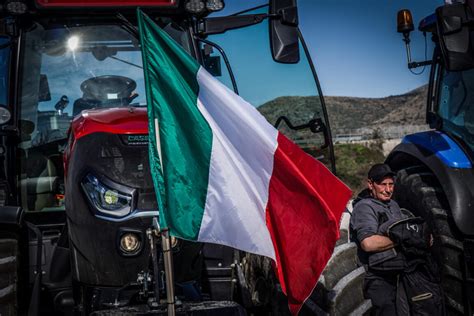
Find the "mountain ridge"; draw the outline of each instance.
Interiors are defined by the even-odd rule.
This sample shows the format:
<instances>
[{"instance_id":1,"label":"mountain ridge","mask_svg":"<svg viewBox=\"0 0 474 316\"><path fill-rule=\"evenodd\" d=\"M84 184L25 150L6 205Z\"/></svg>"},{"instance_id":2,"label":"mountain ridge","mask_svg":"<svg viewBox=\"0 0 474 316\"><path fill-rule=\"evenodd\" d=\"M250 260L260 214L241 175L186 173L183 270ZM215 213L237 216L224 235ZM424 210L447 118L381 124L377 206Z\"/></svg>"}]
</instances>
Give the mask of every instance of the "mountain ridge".
<instances>
[{"instance_id":1,"label":"mountain ridge","mask_svg":"<svg viewBox=\"0 0 474 316\"><path fill-rule=\"evenodd\" d=\"M387 96L382 98L371 98L340 96L324 96L330 123L333 134L339 131L361 129L361 128L382 129L387 126L425 125L425 119L426 97L428 88L426 84L404 94ZM320 101L318 96L283 96L270 101L257 108L270 122L274 123L278 117L290 114L295 125L308 121L308 113L314 112L314 108L320 108ZM322 117L322 113L316 112L313 117Z\"/></svg>"}]
</instances>

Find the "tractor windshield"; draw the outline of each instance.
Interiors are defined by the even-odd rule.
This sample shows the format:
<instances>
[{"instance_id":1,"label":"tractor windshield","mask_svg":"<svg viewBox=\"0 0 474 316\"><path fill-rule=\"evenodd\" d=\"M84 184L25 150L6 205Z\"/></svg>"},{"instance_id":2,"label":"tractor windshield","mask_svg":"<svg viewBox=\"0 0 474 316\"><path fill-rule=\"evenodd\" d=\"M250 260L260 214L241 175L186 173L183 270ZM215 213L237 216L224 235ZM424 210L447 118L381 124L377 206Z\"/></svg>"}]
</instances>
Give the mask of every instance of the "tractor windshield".
<instances>
[{"instance_id":1,"label":"tractor windshield","mask_svg":"<svg viewBox=\"0 0 474 316\"><path fill-rule=\"evenodd\" d=\"M20 153L20 178L18 183L21 188L22 206L31 211L63 209L62 199L64 194L62 156L66 142L68 130L73 118L84 110L95 108L146 106L146 98L142 62L139 41L135 36L118 24L83 24L70 21L60 24L55 19L54 23L41 21L35 23L22 35L21 50L21 62L19 89L20 120L19 125L21 134ZM180 43L186 43L187 35L170 24L163 28Z\"/></svg>"},{"instance_id":2,"label":"tractor windshield","mask_svg":"<svg viewBox=\"0 0 474 316\"><path fill-rule=\"evenodd\" d=\"M449 132L465 141L466 145L470 147L474 152L474 69L463 71L452 72L444 71L441 79L441 83L439 93L439 100L438 113L443 121L443 130Z\"/></svg>"},{"instance_id":3,"label":"tractor windshield","mask_svg":"<svg viewBox=\"0 0 474 316\"><path fill-rule=\"evenodd\" d=\"M140 106L146 104L143 77L141 54L137 39L117 25L100 25L72 27L58 26L51 26L47 29L36 23L34 28L24 35L21 82L21 119L34 125L30 135L32 141L28 147L35 147L65 138L72 118L83 110L98 107L129 106Z\"/></svg>"}]
</instances>

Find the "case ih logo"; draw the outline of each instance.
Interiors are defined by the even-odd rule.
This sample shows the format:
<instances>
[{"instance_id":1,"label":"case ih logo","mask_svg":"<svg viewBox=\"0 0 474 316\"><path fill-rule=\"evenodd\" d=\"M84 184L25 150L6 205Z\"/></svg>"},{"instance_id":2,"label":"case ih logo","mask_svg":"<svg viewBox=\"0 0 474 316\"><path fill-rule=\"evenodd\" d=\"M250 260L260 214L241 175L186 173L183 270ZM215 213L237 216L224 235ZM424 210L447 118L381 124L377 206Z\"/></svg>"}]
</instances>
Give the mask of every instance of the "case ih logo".
<instances>
[{"instance_id":1,"label":"case ih logo","mask_svg":"<svg viewBox=\"0 0 474 316\"><path fill-rule=\"evenodd\" d=\"M148 135L122 135L121 137L123 142L127 145L134 146L141 146L148 145L148 141L149 141Z\"/></svg>"}]
</instances>

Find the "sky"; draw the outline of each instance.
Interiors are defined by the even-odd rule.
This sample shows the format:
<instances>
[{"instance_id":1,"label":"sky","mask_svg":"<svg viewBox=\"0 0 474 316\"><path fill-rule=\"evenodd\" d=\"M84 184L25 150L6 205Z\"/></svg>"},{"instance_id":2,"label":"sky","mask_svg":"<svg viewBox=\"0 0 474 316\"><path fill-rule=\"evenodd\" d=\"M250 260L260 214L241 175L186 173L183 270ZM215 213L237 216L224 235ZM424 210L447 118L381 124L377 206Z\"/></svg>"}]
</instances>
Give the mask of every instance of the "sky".
<instances>
[{"instance_id":1,"label":"sky","mask_svg":"<svg viewBox=\"0 0 474 316\"><path fill-rule=\"evenodd\" d=\"M420 75L413 75L406 66L407 62L405 46L402 40L402 35L396 32L396 16L399 9L410 9L413 15L416 29L420 20L426 16L434 12L435 8L442 4L443 0L298 0L300 27L317 71L323 94L330 96L381 97L406 93L426 83L428 79L429 67ZM422 33L415 30L411 35L412 60L421 61L425 59L425 42ZM242 1L238 0L227 0L225 10L221 14L233 13L245 7L261 4L267 2L263 0ZM429 60L432 53L432 47L429 34L427 38L428 48L426 53Z\"/></svg>"},{"instance_id":2,"label":"sky","mask_svg":"<svg viewBox=\"0 0 474 316\"><path fill-rule=\"evenodd\" d=\"M318 71L324 95L339 95L367 97L380 97L405 93L427 82L429 68L420 76L411 74L406 66L407 61L405 46L402 40L402 35L396 32L396 15L399 9L411 9L416 29L420 20L434 11L444 1L436 0L331 0L298 0L300 16L300 27L311 52L312 57ZM422 33L416 30L411 34L411 47L413 60L418 61L425 60L425 42ZM429 45L427 55L431 58L432 46ZM427 44L431 44L428 35Z\"/></svg>"}]
</instances>

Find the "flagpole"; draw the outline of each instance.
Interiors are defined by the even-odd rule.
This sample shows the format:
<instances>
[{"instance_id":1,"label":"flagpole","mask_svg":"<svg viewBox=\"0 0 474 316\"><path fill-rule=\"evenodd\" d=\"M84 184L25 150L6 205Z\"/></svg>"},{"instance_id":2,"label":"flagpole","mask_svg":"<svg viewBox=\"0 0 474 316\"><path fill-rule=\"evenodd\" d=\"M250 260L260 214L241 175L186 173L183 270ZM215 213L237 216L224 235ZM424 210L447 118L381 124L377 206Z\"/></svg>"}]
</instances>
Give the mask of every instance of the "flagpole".
<instances>
[{"instance_id":1,"label":"flagpole","mask_svg":"<svg viewBox=\"0 0 474 316\"><path fill-rule=\"evenodd\" d=\"M156 244L157 246L156 239L159 231L154 228L149 228L146 232L147 235L150 243L150 252L152 260L153 275L154 283L154 302L152 303L152 307L154 308L159 306L160 301L159 292L159 270ZM153 218L153 223L155 220L155 218Z\"/></svg>"},{"instance_id":2,"label":"flagpole","mask_svg":"<svg viewBox=\"0 0 474 316\"><path fill-rule=\"evenodd\" d=\"M153 220L153 225L156 230L161 233L162 247L163 256L165 268L166 289L167 297L167 306L168 316L175 316L175 306L174 283L173 273L172 254L171 249L169 232L168 228L160 229L158 219L156 216ZM155 133L157 152L159 158L161 170L163 173L163 168L161 148L161 142L159 132L159 123L157 117L154 120Z\"/></svg>"},{"instance_id":3,"label":"flagpole","mask_svg":"<svg viewBox=\"0 0 474 316\"><path fill-rule=\"evenodd\" d=\"M167 303L168 316L175 316L175 302L174 289L173 270L172 255L170 241L169 230L164 228L161 232L162 242L162 249L164 257L165 273L166 281Z\"/></svg>"}]
</instances>

